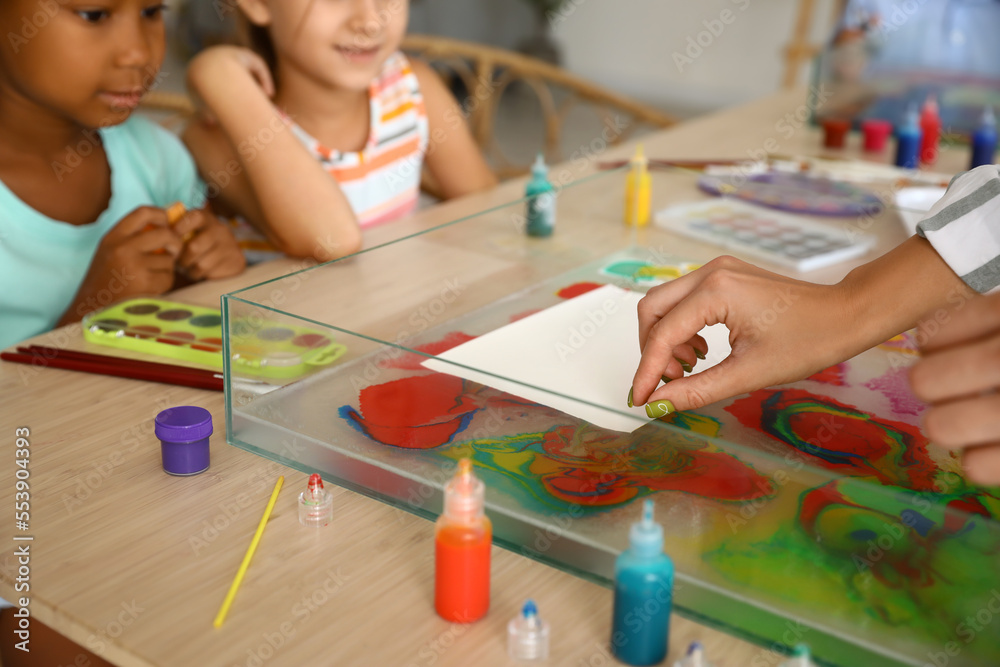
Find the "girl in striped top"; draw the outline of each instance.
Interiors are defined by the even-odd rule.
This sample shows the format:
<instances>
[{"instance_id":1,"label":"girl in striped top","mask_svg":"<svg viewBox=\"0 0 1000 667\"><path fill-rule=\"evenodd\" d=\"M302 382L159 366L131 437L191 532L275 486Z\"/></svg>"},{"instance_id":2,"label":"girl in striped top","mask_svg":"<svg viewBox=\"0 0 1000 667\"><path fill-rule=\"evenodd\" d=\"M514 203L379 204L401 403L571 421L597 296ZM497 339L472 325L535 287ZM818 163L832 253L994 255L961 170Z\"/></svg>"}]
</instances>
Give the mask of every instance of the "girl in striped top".
<instances>
[{"instance_id":1,"label":"girl in striped top","mask_svg":"<svg viewBox=\"0 0 1000 667\"><path fill-rule=\"evenodd\" d=\"M325 261L357 251L362 246L362 228L404 215L415 209L423 165L448 199L493 186L496 181L478 150L454 99L428 65L407 59L399 50L409 14L407 0L339 0L333 3L310 0L243 0L238 4L249 24L253 50L230 46L211 47L194 59L188 69L188 85L205 106L205 119L189 126L183 136L208 184L216 210L241 217L237 232L252 260L256 251L274 249L292 255Z\"/></svg>"}]
</instances>

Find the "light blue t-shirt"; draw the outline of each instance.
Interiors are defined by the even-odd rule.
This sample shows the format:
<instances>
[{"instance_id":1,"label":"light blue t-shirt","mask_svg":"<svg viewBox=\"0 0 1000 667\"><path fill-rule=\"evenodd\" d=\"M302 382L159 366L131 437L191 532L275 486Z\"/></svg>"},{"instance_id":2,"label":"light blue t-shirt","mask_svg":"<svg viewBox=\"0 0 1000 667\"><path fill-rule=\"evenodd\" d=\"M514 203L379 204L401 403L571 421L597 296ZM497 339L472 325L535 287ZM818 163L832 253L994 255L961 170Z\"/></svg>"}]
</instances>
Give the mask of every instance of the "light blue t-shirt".
<instances>
[{"instance_id":1,"label":"light blue t-shirt","mask_svg":"<svg viewBox=\"0 0 1000 667\"><path fill-rule=\"evenodd\" d=\"M134 115L125 123L99 131L111 172L111 198L107 208L94 223L78 225L53 220L25 204L0 181L0 350L50 329L61 319L83 281L101 239L125 216L139 206L166 207L179 200L191 209L204 206L204 186L198 177L192 158L177 137L148 119ZM112 298L107 305L121 299ZM105 298L115 296L109 291ZM59 197L56 189L51 196Z\"/></svg>"}]
</instances>

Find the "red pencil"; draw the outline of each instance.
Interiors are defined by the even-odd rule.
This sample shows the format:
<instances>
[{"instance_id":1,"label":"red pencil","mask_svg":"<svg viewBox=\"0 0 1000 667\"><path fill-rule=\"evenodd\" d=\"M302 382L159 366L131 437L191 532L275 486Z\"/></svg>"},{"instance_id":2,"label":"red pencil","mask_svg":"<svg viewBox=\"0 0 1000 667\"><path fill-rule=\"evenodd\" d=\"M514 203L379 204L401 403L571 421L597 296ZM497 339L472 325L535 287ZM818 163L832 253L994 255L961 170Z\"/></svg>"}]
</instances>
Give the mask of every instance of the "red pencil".
<instances>
[{"instance_id":1,"label":"red pencil","mask_svg":"<svg viewBox=\"0 0 1000 667\"><path fill-rule=\"evenodd\" d=\"M221 374L214 371L123 358L41 346L19 347L17 352L8 352L0 353L0 359L12 362L128 378L204 389L223 390L224 384Z\"/></svg>"}]
</instances>

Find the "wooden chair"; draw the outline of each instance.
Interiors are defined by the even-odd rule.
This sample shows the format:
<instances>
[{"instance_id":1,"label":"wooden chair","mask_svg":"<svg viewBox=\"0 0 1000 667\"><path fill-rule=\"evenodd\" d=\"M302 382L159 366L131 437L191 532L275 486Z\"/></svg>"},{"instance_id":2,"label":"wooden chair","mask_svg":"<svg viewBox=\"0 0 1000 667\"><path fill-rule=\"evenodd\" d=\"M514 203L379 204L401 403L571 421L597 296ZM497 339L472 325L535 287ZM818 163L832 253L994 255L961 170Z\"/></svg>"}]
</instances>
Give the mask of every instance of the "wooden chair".
<instances>
[{"instance_id":1,"label":"wooden chair","mask_svg":"<svg viewBox=\"0 0 1000 667\"><path fill-rule=\"evenodd\" d=\"M501 99L508 88L519 83L535 94L541 107L544 130L544 144L540 148L550 164L566 160L561 147L563 124L569 112L581 102L590 105L606 128L616 128L615 114L625 115L625 130L605 134L613 136L608 145L616 145L627 139L640 127L665 128L678 122L672 116L594 84L551 64L513 52L493 47L441 37L422 35L408 35L403 41L403 51L429 62L449 84L456 76L466 91L465 100L459 100L467 114L466 119L479 146L499 177L506 178L526 173L531 163L513 164L494 134Z\"/></svg>"},{"instance_id":2,"label":"wooden chair","mask_svg":"<svg viewBox=\"0 0 1000 667\"><path fill-rule=\"evenodd\" d=\"M807 64L818 55L823 48L822 44L811 43L810 36L815 16L816 4L815 0L799 0L798 11L791 38L784 50L785 60L785 67L782 84L783 88L792 88L798 85L798 80L802 65ZM832 0L832 16L831 27L837 24L846 7L847 0Z\"/></svg>"}]
</instances>

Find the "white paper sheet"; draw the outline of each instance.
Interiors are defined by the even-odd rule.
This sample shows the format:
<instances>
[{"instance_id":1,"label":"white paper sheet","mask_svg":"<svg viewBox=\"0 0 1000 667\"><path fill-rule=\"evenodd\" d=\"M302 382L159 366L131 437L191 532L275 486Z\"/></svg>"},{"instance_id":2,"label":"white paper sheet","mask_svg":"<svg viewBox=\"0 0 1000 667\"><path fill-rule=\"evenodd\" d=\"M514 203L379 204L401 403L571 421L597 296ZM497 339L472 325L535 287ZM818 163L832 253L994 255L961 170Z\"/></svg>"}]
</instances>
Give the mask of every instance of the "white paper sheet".
<instances>
[{"instance_id":1,"label":"white paper sheet","mask_svg":"<svg viewBox=\"0 0 1000 667\"><path fill-rule=\"evenodd\" d=\"M631 432L648 422L644 407L627 408L626 401L631 382L639 362L637 304L644 294L606 285L512 323L447 351L422 363L429 369L471 380L562 411L601 427L618 431ZM729 354L728 331L722 324L701 331L709 344L707 359L698 363L697 370L704 370L722 361ZM554 392L595 404L589 405L548 392ZM441 360L458 363L469 368L452 365Z\"/></svg>"}]
</instances>

